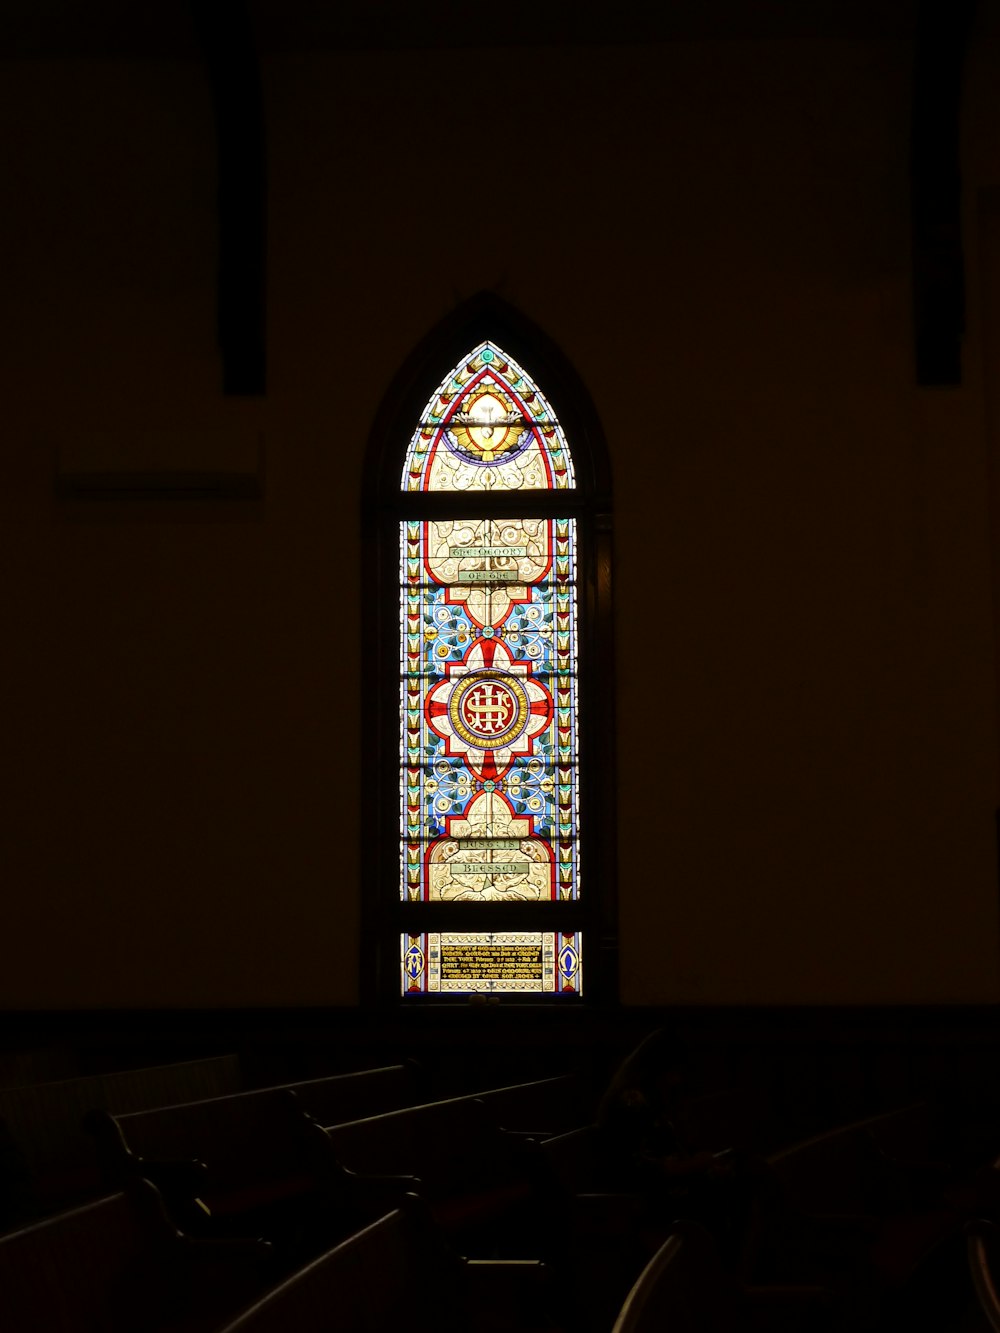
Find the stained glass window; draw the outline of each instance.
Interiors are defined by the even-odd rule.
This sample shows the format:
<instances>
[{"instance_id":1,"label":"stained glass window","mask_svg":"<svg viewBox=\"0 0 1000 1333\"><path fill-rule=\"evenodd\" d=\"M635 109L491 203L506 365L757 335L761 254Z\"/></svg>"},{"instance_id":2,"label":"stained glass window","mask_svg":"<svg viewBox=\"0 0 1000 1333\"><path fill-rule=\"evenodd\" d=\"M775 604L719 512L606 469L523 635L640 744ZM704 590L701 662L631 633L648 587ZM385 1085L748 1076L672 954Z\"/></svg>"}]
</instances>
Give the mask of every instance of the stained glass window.
<instances>
[{"instance_id":1,"label":"stained glass window","mask_svg":"<svg viewBox=\"0 0 1000 1333\"><path fill-rule=\"evenodd\" d=\"M363 934L372 964L361 973L368 1001L411 1008L476 1001L574 1006L583 999L599 1002L615 995L614 664L611 648L611 477L598 415L573 367L539 329L492 293L482 293L443 319L399 369L374 424L366 467L364 609Z\"/></svg>"},{"instance_id":2,"label":"stained glass window","mask_svg":"<svg viewBox=\"0 0 1000 1333\"><path fill-rule=\"evenodd\" d=\"M400 985L404 995L491 992L581 994L582 958L580 931L478 930L476 914L483 904L567 904L581 894L578 717L577 519L571 514L545 511L544 495L574 490L572 456L559 421L542 392L517 362L495 343L485 340L470 351L436 388L412 434L401 479L401 492L414 503L399 524L400 616L400 900L408 904L454 904L447 930L407 931L401 938ZM421 515L419 496L468 498L468 511L449 510L446 517ZM510 510L515 495L525 496L524 513ZM490 497L503 498L502 512L489 513Z\"/></svg>"}]
</instances>

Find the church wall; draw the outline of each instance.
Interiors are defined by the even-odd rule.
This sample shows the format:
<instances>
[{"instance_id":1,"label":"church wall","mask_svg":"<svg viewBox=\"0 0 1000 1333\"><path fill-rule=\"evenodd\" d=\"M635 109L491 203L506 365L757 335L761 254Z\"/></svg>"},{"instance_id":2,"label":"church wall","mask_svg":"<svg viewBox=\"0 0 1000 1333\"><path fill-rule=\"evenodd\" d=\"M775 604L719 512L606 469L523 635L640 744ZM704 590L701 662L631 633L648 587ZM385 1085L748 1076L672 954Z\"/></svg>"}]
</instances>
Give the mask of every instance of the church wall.
<instances>
[{"instance_id":1,"label":"church wall","mask_svg":"<svg viewBox=\"0 0 1000 1333\"><path fill-rule=\"evenodd\" d=\"M22 62L5 68L0 103L12 203L0 216L5 263L2 548L7 577L8 790L2 851L8 937L18 942L0 974L0 1007L351 1004L358 998L362 684L360 490L364 444L381 397L408 351L458 300L495 289L559 342L591 391L609 442L615 486L622 999L634 1004L976 1003L998 999L992 621L982 374L973 367L962 390L916 391L912 369L907 196L910 49L903 43L789 42L268 57L264 63L269 152L269 386L266 400L224 400L215 345L213 128L202 71L181 62ZM264 448L264 499L196 503L60 501L52 488L58 452L142 449L171 460L194 433L221 456ZM981 350L973 314L966 361Z\"/></svg>"}]
</instances>

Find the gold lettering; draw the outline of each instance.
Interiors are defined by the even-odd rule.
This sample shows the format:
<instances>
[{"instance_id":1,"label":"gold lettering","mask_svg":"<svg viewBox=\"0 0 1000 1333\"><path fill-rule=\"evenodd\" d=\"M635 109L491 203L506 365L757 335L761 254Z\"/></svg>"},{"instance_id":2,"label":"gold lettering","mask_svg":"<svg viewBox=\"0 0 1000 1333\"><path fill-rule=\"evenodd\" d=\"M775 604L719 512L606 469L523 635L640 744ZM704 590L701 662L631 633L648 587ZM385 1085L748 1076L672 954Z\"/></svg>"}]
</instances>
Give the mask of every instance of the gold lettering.
<instances>
[{"instance_id":1,"label":"gold lettering","mask_svg":"<svg viewBox=\"0 0 1000 1333\"><path fill-rule=\"evenodd\" d=\"M444 945L441 951L441 975L443 980L522 980L542 981L542 955L540 947L483 944L479 945Z\"/></svg>"}]
</instances>

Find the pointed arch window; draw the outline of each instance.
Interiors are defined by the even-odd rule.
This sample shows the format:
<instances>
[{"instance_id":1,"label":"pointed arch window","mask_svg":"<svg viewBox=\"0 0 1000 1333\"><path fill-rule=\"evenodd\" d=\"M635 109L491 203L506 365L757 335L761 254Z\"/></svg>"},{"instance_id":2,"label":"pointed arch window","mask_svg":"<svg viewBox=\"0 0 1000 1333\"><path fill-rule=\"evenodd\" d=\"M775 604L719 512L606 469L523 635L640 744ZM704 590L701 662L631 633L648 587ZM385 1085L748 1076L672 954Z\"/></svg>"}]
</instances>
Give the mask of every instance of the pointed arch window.
<instances>
[{"instance_id":1,"label":"pointed arch window","mask_svg":"<svg viewBox=\"0 0 1000 1333\"><path fill-rule=\"evenodd\" d=\"M383 662L394 639L393 691L382 690L378 774L382 813L375 831L379 882L368 888L382 992L410 1001L486 994L524 1000L577 1000L606 989L610 913L608 855L614 837L596 818L600 777L610 774L610 707L587 720L587 701L598 699L596 677L611 655L600 647L599 547L608 540L592 461L556 410L543 377L530 371L510 314L493 306L450 332L461 354L446 362L433 338L408 386L408 405L394 411L379 469L381 589L379 603ZM421 378L425 396L412 411ZM390 731L395 755L387 763Z\"/></svg>"}]
</instances>

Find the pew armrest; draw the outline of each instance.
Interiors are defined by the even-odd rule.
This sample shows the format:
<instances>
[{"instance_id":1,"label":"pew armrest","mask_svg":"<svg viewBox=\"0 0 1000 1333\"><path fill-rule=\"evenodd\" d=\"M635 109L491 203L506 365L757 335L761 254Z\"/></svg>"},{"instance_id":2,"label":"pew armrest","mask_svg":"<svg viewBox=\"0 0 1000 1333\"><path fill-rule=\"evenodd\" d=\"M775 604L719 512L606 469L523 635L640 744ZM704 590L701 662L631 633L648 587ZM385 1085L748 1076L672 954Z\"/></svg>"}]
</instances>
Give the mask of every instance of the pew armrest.
<instances>
[{"instance_id":1,"label":"pew armrest","mask_svg":"<svg viewBox=\"0 0 1000 1333\"><path fill-rule=\"evenodd\" d=\"M398 1205L399 1199L408 1194L422 1195L423 1181L419 1177L401 1174L375 1174L347 1172L360 1198L367 1202L388 1206L392 1204Z\"/></svg>"},{"instance_id":2,"label":"pew armrest","mask_svg":"<svg viewBox=\"0 0 1000 1333\"><path fill-rule=\"evenodd\" d=\"M163 1191L196 1194L203 1188L208 1170L206 1164L196 1159L156 1159L143 1157L135 1153L129 1145L116 1118L106 1110L96 1109L86 1113L83 1121L84 1127L94 1138L101 1173L106 1183L122 1189L132 1180L149 1178Z\"/></svg>"},{"instance_id":3,"label":"pew armrest","mask_svg":"<svg viewBox=\"0 0 1000 1333\"><path fill-rule=\"evenodd\" d=\"M486 1326L493 1333L510 1333L543 1324L549 1327L549 1308L552 1303L548 1280L549 1272L540 1260L509 1260L465 1259L463 1263L468 1308L483 1312L488 1319Z\"/></svg>"},{"instance_id":4,"label":"pew armrest","mask_svg":"<svg viewBox=\"0 0 1000 1333\"><path fill-rule=\"evenodd\" d=\"M273 1256L274 1250L272 1243L261 1238L221 1237L197 1237L180 1232L175 1243L176 1252L186 1260L196 1263L211 1263L220 1262L256 1265L267 1264Z\"/></svg>"},{"instance_id":5,"label":"pew armrest","mask_svg":"<svg viewBox=\"0 0 1000 1333\"><path fill-rule=\"evenodd\" d=\"M153 1159L133 1157L134 1171L140 1176L150 1180L167 1196L196 1196L202 1192L208 1179L209 1169L205 1163L196 1159L187 1160Z\"/></svg>"}]
</instances>

